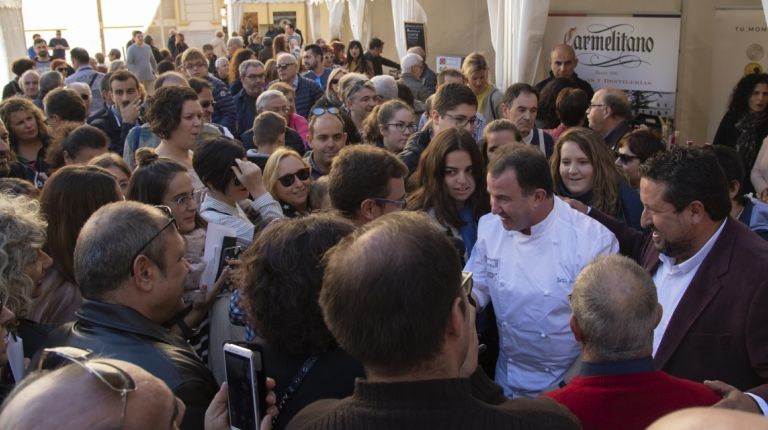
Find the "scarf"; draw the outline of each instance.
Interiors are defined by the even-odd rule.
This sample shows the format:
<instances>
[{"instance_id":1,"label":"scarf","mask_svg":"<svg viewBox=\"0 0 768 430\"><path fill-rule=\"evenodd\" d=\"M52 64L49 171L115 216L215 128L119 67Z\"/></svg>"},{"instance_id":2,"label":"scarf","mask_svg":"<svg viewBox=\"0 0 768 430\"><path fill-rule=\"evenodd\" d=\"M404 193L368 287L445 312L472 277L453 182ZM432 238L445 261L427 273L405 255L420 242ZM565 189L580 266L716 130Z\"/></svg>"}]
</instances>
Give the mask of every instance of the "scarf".
<instances>
[{"instance_id":1,"label":"scarf","mask_svg":"<svg viewBox=\"0 0 768 430\"><path fill-rule=\"evenodd\" d=\"M758 150L764 137L764 133L763 129L766 122L768 122L768 112L763 111L761 112L749 112L743 115L739 121L734 125L740 134L736 142L735 148L741 157L744 163L744 167L748 173L751 170L756 160Z\"/></svg>"}]
</instances>

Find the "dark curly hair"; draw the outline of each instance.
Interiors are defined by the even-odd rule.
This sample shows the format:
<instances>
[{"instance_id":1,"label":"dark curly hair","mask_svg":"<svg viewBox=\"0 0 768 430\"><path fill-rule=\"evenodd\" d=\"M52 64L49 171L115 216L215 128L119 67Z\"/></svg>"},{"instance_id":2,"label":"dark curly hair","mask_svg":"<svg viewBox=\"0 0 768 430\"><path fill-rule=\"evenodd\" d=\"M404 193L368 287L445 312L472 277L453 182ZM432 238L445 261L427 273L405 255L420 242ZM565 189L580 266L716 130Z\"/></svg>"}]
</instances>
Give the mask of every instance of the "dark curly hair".
<instances>
[{"instance_id":1,"label":"dark curly hair","mask_svg":"<svg viewBox=\"0 0 768 430\"><path fill-rule=\"evenodd\" d=\"M732 93L728 109L735 117L737 120L740 116L749 111L749 99L753 91L757 84L764 84L768 85L768 74L764 73L753 73L745 76L739 80Z\"/></svg>"},{"instance_id":2,"label":"dark curly hair","mask_svg":"<svg viewBox=\"0 0 768 430\"><path fill-rule=\"evenodd\" d=\"M191 87L172 86L159 88L155 93L155 97L148 115L151 119L150 124L152 132L163 139L168 139L172 133L179 125L181 121L183 106L186 101L198 101L197 93Z\"/></svg>"},{"instance_id":3,"label":"dark curly hair","mask_svg":"<svg viewBox=\"0 0 768 430\"><path fill-rule=\"evenodd\" d=\"M270 346L292 354L303 355L324 351L336 345L336 341L326 326L318 301L325 267L323 260L325 253L343 238L353 232L355 226L342 218L329 214L313 214L305 217L281 221L271 226L265 234L261 234L242 256L243 263L237 277L249 318Z\"/></svg>"}]
</instances>

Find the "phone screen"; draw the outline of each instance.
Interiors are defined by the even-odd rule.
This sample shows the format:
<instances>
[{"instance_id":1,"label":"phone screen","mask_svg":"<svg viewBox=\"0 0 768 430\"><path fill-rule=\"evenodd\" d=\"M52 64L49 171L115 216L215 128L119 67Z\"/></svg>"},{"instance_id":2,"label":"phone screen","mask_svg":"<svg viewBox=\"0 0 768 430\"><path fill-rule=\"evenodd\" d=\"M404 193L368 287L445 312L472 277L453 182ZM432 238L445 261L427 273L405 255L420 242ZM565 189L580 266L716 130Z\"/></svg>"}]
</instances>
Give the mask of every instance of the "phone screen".
<instances>
[{"instance_id":1,"label":"phone screen","mask_svg":"<svg viewBox=\"0 0 768 430\"><path fill-rule=\"evenodd\" d=\"M255 402L259 394L254 392L256 386L252 380L251 363L249 358L235 354L229 351L225 351L225 358L226 378L228 386L228 391L229 415L231 427L243 430L257 429L257 417L261 415L257 409L258 402ZM256 351L253 354L253 358L257 371L261 368L260 352Z\"/></svg>"}]
</instances>

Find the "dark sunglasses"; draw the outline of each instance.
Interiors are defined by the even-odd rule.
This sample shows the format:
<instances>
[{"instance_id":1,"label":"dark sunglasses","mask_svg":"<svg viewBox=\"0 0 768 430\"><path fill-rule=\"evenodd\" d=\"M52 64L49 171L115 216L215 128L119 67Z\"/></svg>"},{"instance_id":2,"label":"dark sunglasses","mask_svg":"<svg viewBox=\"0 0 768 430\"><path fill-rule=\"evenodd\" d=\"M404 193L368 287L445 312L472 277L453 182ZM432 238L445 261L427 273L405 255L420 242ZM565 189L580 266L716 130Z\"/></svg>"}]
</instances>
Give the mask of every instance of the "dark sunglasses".
<instances>
[{"instance_id":1,"label":"dark sunglasses","mask_svg":"<svg viewBox=\"0 0 768 430\"><path fill-rule=\"evenodd\" d=\"M278 181L285 187L289 187L294 184L296 177L301 181L307 180L310 176L310 168L304 168L299 170L294 173L287 174L278 178Z\"/></svg>"},{"instance_id":2,"label":"dark sunglasses","mask_svg":"<svg viewBox=\"0 0 768 430\"><path fill-rule=\"evenodd\" d=\"M625 165L636 159L640 159L640 157L634 155L624 154L617 152L614 153L614 154L616 158L620 161L620 163Z\"/></svg>"},{"instance_id":3,"label":"dark sunglasses","mask_svg":"<svg viewBox=\"0 0 768 430\"><path fill-rule=\"evenodd\" d=\"M143 250L165 230L172 225L178 230L178 226L174 217L173 216L171 208L167 206L161 205L154 206L154 207L161 210L168 218L168 222L156 233L139 248L130 261L131 266L130 269L131 276L135 275L134 274L133 270L133 263Z\"/></svg>"},{"instance_id":4,"label":"dark sunglasses","mask_svg":"<svg viewBox=\"0 0 768 430\"><path fill-rule=\"evenodd\" d=\"M206 109L210 107L211 106L215 105L215 101L203 101L199 103L203 109Z\"/></svg>"},{"instance_id":5,"label":"dark sunglasses","mask_svg":"<svg viewBox=\"0 0 768 430\"><path fill-rule=\"evenodd\" d=\"M119 428L123 427L127 402L127 393L137 390L135 382L129 374L123 370L110 363L92 359L92 352L88 350L72 347L66 347L45 348L42 353L37 370L51 370L59 368L66 364L73 363L77 365L90 374L94 376L112 390L120 394L122 402L122 409Z\"/></svg>"},{"instance_id":6,"label":"dark sunglasses","mask_svg":"<svg viewBox=\"0 0 768 430\"><path fill-rule=\"evenodd\" d=\"M295 64L293 63L289 64L279 64L275 67L279 70L285 70L291 66Z\"/></svg>"},{"instance_id":7,"label":"dark sunglasses","mask_svg":"<svg viewBox=\"0 0 768 430\"><path fill-rule=\"evenodd\" d=\"M335 85L339 83L339 80L337 79L332 79L331 82L332 85Z\"/></svg>"}]
</instances>

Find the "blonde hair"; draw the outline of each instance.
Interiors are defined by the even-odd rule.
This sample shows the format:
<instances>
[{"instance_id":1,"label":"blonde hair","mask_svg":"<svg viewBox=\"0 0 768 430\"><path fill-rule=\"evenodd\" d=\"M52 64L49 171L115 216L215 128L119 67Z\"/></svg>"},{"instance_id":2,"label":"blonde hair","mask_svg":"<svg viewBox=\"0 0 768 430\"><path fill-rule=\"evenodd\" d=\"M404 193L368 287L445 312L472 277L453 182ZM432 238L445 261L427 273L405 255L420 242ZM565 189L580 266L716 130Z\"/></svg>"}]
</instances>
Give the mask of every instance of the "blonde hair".
<instances>
[{"instance_id":1,"label":"blonde hair","mask_svg":"<svg viewBox=\"0 0 768 430\"><path fill-rule=\"evenodd\" d=\"M310 167L309 163L304 159L294 150L286 147L282 147L274 151L270 156L265 165L263 173L263 179L266 190L274 197L276 195L276 191L278 180L278 173L280 161L285 158L292 156L301 161L305 167Z\"/></svg>"}]
</instances>

